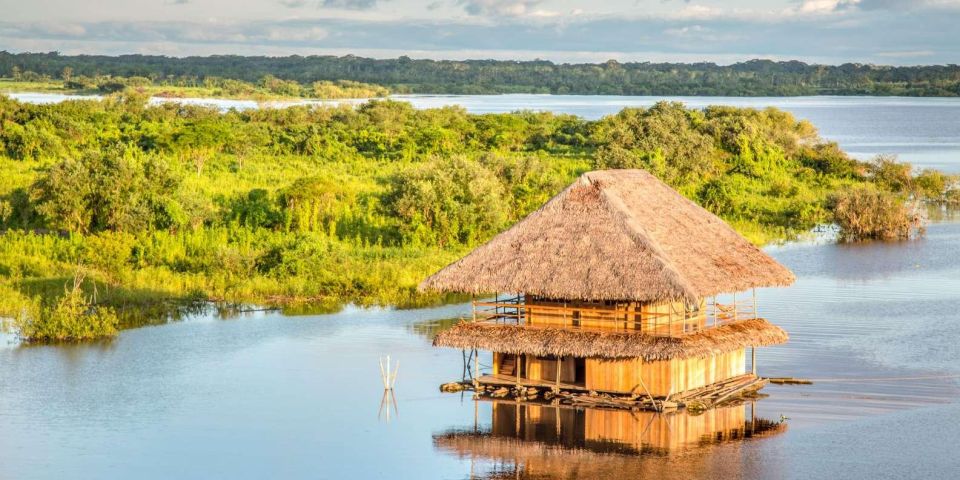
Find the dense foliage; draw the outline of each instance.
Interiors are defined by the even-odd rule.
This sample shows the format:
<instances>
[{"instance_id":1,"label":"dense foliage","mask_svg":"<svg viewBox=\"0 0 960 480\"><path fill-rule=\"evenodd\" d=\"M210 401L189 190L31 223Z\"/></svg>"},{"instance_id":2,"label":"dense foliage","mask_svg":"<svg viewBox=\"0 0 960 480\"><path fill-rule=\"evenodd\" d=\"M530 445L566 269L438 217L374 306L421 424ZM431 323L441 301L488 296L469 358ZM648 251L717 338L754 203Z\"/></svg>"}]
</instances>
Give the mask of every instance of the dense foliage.
<instances>
[{"instance_id":1,"label":"dense foliage","mask_svg":"<svg viewBox=\"0 0 960 480\"><path fill-rule=\"evenodd\" d=\"M22 302L19 308L12 315L19 336L26 341L35 342L47 342L89 340L113 336L118 333L119 318L111 307L98 305L80 288L84 281L82 274L77 274L72 287L65 286L63 295L55 299L34 298L30 301Z\"/></svg>"},{"instance_id":2,"label":"dense foliage","mask_svg":"<svg viewBox=\"0 0 960 480\"><path fill-rule=\"evenodd\" d=\"M728 221L756 243L789 238L833 217L831 197L856 186L882 192L899 205L907 196L941 197L950 180L932 171L913 178L909 168L885 158L873 164L860 163L818 137L814 128L782 111L714 107L694 111L676 103L661 103L647 109L629 109L597 121L547 113L471 114L455 107L420 111L403 102L373 101L357 107L302 107L222 112L213 109L172 104L146 106L144 97L127 93L97 101L71 101L53 105L28 105L0 97L0 249L0 316L14 317L37 298L55 300L80 265L98 285L97 302L119 308L185 299L282 303L294 301L346 301L406 304L431 300L415 293L414 286L424 277L537 208L584 171L595 168L645 168Z\"/></svg>"},{"instance_id":3,"label":"dense foliage","mask_svg":"<svg viewBox=\"0 0 960 480\"><path fill-rule=\"evenodd\" d=\"M841 238L848 240L877 239L886 240L908 239L923 228L920 215L905 204L893 193L861 187L839 193L832 198L834 217L840 229Z\"/></svg>"},{"instance_id":4,"label":"dense foliage","mask_svg":"<svg viewBox=\"0 0 960 480\"><path fill-rule=\"evenodd\" d=\"M295 83L303 89L318 81L350 80L388 86L395 90L422 93L547 93L564 94L778 96L787 95L875 95L960 96L960 66L883 66L856 64L833 66L809 64L796 61L780 62L756 60L724 66L708 63L619 63L613 60L599 64L557 64L547 61L508 61L486 60L450 61L416 60L405 57L381 60L351 56L313 56L265 57L219 56L183 58L139 55L105 56L66 56L55 53L0 53L0 76L12 76L17 72L30 72L58 78L66 71L75 76L93 77L99 75L138 77L155 81L202 82L211 77L257 82L270 75Z\"/></svg>"},{"instance_id":5,"label":"dense foliage","mask_svg":"<svg viewBox=\"0 0 960 480\"><path fill-rule=\"evenodd\" d=\"M385 87L346 80L331 81L321 80L303 84L294 80L286 80L267 75L254 82L210 76L203 77L149 78L138 76L126 77L115 75L103 75L98 73L92 76L74 75L72 68L66 67L56 77L13 66L7 78L0 74L0 92L50 92L80 94L107 94L128 91L150 96L169 98L174 97L229 98L263 100L300 98L321 99L355 99L385 97L391 92Z\"/></svg>"}]
</instances>

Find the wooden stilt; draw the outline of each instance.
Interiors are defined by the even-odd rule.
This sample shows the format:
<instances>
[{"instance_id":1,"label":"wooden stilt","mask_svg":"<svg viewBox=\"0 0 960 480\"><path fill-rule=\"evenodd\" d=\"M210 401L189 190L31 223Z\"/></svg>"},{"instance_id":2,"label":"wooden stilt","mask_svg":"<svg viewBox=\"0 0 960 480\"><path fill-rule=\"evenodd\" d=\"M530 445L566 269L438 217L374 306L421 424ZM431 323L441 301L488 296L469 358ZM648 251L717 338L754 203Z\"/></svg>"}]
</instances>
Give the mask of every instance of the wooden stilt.
<instances>
[{"instance_id":1,"label":"wooden stilt","mask_svg":"<svg viewBox=\"0 0 960 480\"><path fill-rule=\"evenodd\" d=\"M736 294L734 291L733 296L733 321L736 322L738 318L738 310L737 305Z\"/></svg>"},{"instance_id":2,"label":"wooden stilt","mask_svg":"<svg viewBox=\"0 0 960 480\"><path fill-rule=\"evenodd\" d=\"M524 358L524 355L518 354L516 356L516 382L517 386L520 386L521 380L520 369L521 371L521 362Z\"/></svg>"},{"instance_id":3,"label":"wooden stilt","mask_svg":"<svg viewBox=\"0 0 960 480\"><path fill-rule=\"evenodd\" d=\"M751 347L751 362L752 374L755 375L757 374L756 361L756 354L755 347Z\"/></svg>"},{"instance_id":4,"label":"wooden stilt","mask_svg":"<svg viewBox=\"0 0 960 480\"><path fill-rule=\"evenodd\" d=\"M479 379L480 375L479 366L479 351L476 349L473 350L474 360L473 383L476 389L479 385Z\"/></svg>"},{"instance_id":5,"label":"wooden stilt","mask_svg":"<svg viewBox=\"0 0 960 480\"><path fill-rule=\"evenodd\" d=\"M560 389L561 377L561 371L562 357L557 356L556 381L556 386L558 393Z\"/></svg>"}]
</instances>

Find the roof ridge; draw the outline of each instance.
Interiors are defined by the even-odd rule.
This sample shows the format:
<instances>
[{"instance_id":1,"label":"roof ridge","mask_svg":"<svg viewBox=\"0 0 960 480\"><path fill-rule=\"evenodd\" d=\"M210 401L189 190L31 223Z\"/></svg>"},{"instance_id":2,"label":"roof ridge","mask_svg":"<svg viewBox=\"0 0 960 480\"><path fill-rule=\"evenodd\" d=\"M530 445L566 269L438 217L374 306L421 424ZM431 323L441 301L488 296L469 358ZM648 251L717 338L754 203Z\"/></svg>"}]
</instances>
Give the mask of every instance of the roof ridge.
<instances>
[{"instance_id":1,"label":"roof ridge","mask_svg":"<svg viewBox=\"0 0 960 480\"><path fill-rule=\"evenodd\" d=\"M602 179L594 179L589 176L591 172L587 172L582 176L598 189L601 198L613 215L621 217L625 232L635 243L640 243L651 251L654 258L663 265L665 275L671 279L678 289L683 291L683 296L693 301L697 301L697 294L695 289L677 267L671 258L649 232L639 222L621 198L605 187Z\"/></svg>"}]
</instances>

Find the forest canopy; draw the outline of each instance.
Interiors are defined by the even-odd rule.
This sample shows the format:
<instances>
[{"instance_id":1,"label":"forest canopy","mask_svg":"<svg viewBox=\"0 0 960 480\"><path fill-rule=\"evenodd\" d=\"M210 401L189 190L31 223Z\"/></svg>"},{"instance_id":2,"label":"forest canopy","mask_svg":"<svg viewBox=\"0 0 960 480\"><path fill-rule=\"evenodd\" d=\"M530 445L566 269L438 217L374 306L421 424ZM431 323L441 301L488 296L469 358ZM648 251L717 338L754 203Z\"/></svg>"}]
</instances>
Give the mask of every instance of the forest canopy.
<instances>
[{"instance_id":1,"label":"forest canopy","mask_svg":"<svg viewBox=\"0 0 960 480\"><path fill-rule=\"evenodd\" d=\"M272 90L286 89L291 96L311 92L324 93L324 82L351 81L384 86L396 92L469 94L526 93L631 95L791 96L796 95L867 95L960 96L960 65L888 66L864 64L821 65L792 61L755 60L727 65L702 62L696 63L607 62L594 64L559 64L548 61L452 60L429 60L404 57L393 59L376 59L353 56L308 56L264 57L227 55L183 58L145 55L104 56L100 55L67 56L56 53L13 53L0 50L0 76L12 78L32 73L37 79L110 76L140 79L145 82L200 86L209 79L226 79L264 86L264 78L272 78ZM240 87L228 84L227 89Z\"/></svg>"}]
</instances>

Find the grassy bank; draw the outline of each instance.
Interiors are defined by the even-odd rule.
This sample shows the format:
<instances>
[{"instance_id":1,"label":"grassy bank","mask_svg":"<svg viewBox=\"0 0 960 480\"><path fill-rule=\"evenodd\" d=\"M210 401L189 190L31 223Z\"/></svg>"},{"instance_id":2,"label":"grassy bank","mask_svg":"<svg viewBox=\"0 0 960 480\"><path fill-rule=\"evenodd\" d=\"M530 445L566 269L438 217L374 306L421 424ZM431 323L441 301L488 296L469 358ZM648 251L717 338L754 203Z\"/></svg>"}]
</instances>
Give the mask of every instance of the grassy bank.
<instances>
[{"instance_id":1,"label":"grassy bank","mask_svg":"<svg viewBox=\"0 0 960 480\"><path fill-rule=\"evenodd\" d=\"M417 111L404 102L376 101L357 107L293 108L221 113L213 109L168 105L145 107L142 96L118 95L98 102L78 101L52 105L28 105L0 98L0 293L0 317L42 316L62 300L78 269L87 277L80 287L90 302L87 314L102 306L115 309L122 323L124 312L199 300L272 304L329 304L348 301L366 304L416 305L438 300L417 294L414 287L424 277L523 217L587 170L599 168L645 168L724 219L757 244L789 239L833 218L836 194L857 189L881 192L896 201L944 195L950 180L933 172L915 173L895 162L860 163L819 137L813 127L781 111L718 107L695 111L664 102L648 109L630 109L597 121L544 113L472 115L458 108ZM26 307L47 304L47 310Z\"/></svg>"}]
</instances>

